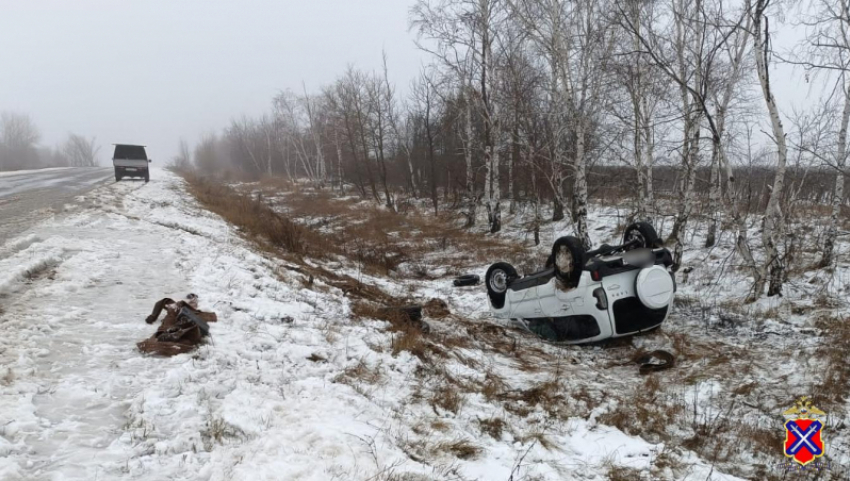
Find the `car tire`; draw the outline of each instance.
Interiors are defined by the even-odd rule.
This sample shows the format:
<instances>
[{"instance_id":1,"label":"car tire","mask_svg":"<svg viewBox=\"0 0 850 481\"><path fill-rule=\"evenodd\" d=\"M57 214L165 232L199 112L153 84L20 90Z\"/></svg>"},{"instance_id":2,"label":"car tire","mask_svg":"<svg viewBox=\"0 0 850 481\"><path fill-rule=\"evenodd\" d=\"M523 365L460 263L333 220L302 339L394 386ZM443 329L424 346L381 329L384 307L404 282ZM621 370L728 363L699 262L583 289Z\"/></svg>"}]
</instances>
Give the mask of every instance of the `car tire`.
<instances>
[{"instance_id":1,"label":"car tire","mask_svg":"<svg viewBox=\"0 0 850 481\"><path fill-rule=\"evenodd\" d=\"M519 277L514 267L508 263L500 262L492 265L488 268L485 279L488 295L493 306L498 309L504 307L507 290L511 283Z\"/></svg>"},{"instance_id":2,"label":"car tire","mask_svg":"<svg viewBox=\"0 0 850 481\"><path fill-rule=\"evenodd\" d=\"M547 262L547 267L553 267L557 278L569 287L577 287L580 279L582 270L586 260L586 252L582 243L577 237L568 236L557 239L553 245L552 252Z\"/></svg>"},{"instance_id":3,"label":"car tire","mask_svg":"<svg viewBox=\"0 0 850 481\"><path fill-rule=\"evenodd\" d=\"M115 178L116 182L120 182L122 180L122 176L118 173L116 171L115 176Z\"/></svg>"},{"instance_id":4,"label":"car tire","mask_svg":"<svg viewBox=\"0 0 850 481\"><path fill-rule=\"evenodd\" d=\"M150 179L148 170L147 172L146 170L144 177L144 181L147 183L148 183Z\"/></svg>"},{"instance_id":5,"label":"car tire","mask_svg":"<svg viewBox=\"0 0 850 481\"><path fill-rule=\"evenodd\" d=\"M454 279L453 284L456 287L472 286L477 285L480 281L480 277L477 275L462 275Z\"/></svg>"},{"instance_id":6,"label":"car tire","mask_svg":"<svg viewBox=\"0 0 850 481\"><path fill-rule=\"evenodd\" d=\"M652 225L646 222L635 222L628 226L624 233L623 244L626 244L634 240L638 240L640 244L629 249L644 248L654 249L662 246L662 243L657 233Z\"/></svg>"}]
</instances>

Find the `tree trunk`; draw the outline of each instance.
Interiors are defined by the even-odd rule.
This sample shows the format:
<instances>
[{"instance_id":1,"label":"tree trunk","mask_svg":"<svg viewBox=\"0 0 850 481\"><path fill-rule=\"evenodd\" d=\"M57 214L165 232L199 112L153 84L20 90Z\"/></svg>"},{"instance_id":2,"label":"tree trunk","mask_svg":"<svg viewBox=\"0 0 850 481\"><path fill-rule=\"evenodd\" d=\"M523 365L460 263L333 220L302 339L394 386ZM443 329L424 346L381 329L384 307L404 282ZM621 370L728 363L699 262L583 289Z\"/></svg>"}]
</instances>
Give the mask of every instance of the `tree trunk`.
<instances>
[{"instance_id":1,"label":"tree trunk","mask_svg":"<svg viewBox=\"0 0 850 481\"><path fill-rule=\"evenodd\" d=\"M838 219L840 214L841 206L844 194L844 168L846 164L848 123L850 120L850 91L846 85L843 85L844 99L844 104L838 138L837 158L835 160L836 167L838 171L835 182L832 203L832 211L828 227L827 227L821 259L819 263L819 267L828 267L832 265L834 261L834 251L837 235Z\"/></svg>"},{"instance_id":2,"label":"tree trunk","mask_svg":"<svg viewBox=\"0 0 850 481\"><path fill-rule=\"evenodd\" d=\"M466 166L466 188L468 201L466 228L473 227L476 222L476 211L475 180L473 165L473 122L472 117L471 98L466 99L465 126L465 130L466 136L465 140L464 151Z\"/></svg>"},{"instance_id":3,"label":"tree trunk","mask_svg":"<svg viewBox=\"0 0 850 481\"><path fill-rule=\"evenodd\" d=\"M713 142L712 149L712 155L710 177L709 210L710 221L705 246L707 248L713 247L716 243L716 238L718 226L720 219L719 204L721 189L721 179L719 167L719 148L721 148L718 142Z\"/></svg>"},{"instance_id":4,"label":"tree trunk","mask_svg":"<svg viewBox=\"0 0 850 481\"><path fill-rule=\"evenodd\" d=\"M574 206L573 215L573 220L575 227L576 234L586 249L591 249L591 243L587 221L588 213L588 192L586 174L585 147L586 121L583 117L578 119L575 166L575 176L573 194L573 202Z\"/></svg>"},{"instance_id":5,"label":"tree trunk","mask_svg":"<svg viewBox=\"0 0 850 481\"><path fill-rule=\"evenodd\" d=\"M428 156L430 171L430 191L435 217L438 215L438 196L437 185L436 162L434 152L434 138L431 125L431 116L430 112L431 104L430 95L426 99L425 116L424 120L428 147Z\"/></svg>"},{"instance_id":6,"label":"tree trunk","mask_svg":"<svg viewBox=\"0 0 850 481\"><path fill-rule=\"evenodd\" d=\"M646 191L645 198L647 205L647 211L648 217L644 220L652 222L657 211L655 203L653 179L654 179L654 152L655 140L651 125L648 117L644 123L644 144L646 149L645 164L646 173L645 174L645 187Z\"/></svg>"},{"instance_id":7,"label":"tree trunk","mask_svg":"<svg viewBox=\"0 0 850 481\"><path fill-rule=\"evenodd\" d=\"M646 174L644 169L643 156L643 130L641 127L641 114L639 106L638 99L633 97L634 115L634 135L633 144L635 169L637 174L637 190L638 198L636 215L638 220L644 221L649 217L648 212L649 203L646 198L647 187L646 184Z\"/></svg>"},{"instance_id":8,"label":"tree trunk","mask_svg":"<svg viewBox=\"0 0 850 481\"><path fill-rule=\"evenodd\" d=\"M691 214L693 202L693 191L695 183L698 163L700 131L700 115L694 115L686 121L686 131L688 135L683 154L683 165L685 169L685 174L680 183L680 200L679 209L668 242L674 247L673 258L673 264L676 271L681 264L683 256L684 243L682 238Z\"/></svg>"},{"instance_id":9,"label":"tree trunk","mask_svg":"<svg viewBox=\"0 0 850 481\"><path fill-rule=\"evenodd\" d=\"M762 270L763 274L769 273L768 296L781 295L784 278L784 262L779 249L781 241L780 237L784 232L784 220L780 203L784 189L787 158L787 148L784 129L771 88L768 67L769 46L768 41L769 27L764 13L769 0L758 0L754 20L756 66L762 93L770 116L772 133L777 146L777 164L775 176L764 218L762 237L765 253L765 263ZM755 296L760 297L766 277L762 277L756 284ZM765 31L761 31L763 22Z\"/></svg>"}]
</instances>

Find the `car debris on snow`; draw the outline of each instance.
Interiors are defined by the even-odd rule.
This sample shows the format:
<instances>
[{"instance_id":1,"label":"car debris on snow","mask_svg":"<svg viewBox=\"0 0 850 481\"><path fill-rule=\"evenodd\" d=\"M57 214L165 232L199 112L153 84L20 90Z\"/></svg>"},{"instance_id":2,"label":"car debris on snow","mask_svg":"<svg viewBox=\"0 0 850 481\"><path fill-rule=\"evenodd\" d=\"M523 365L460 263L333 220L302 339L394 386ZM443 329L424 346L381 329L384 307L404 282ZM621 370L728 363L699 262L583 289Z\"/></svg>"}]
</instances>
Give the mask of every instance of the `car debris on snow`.
<instances>
[{"instance_id":1,"label":"car debris on snow","mask_svg":"<svg viewBox=\"0 0 850 481\"><path fill-rule=\"evenodd\" d=\"M142 352L170 356L187 352L194 350L209 334L209 323L217 321L217 315L212 312L205 312L198 309L198 296L194 294L188 294L185 300L175 301L169 298L164 298L155 304L152 314L145 319L148 324L152 324L157 321L162 311L166 310L166 315L156 332L149 338L138 343L137 346Z\"/></svg>"}]
</instances>

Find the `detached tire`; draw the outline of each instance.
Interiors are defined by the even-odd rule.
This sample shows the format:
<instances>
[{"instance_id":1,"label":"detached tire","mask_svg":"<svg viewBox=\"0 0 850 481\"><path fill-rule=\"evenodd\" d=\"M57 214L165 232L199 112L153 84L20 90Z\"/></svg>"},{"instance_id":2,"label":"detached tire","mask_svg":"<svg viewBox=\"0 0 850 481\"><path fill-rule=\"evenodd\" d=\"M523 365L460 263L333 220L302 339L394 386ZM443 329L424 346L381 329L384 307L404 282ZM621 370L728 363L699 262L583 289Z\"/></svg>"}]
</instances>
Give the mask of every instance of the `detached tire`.
<instances>
[{"instance_id":1,"label":"detached tire","mask_svg":"<svg viewBox=\"0 0 850 481\"><path fill-rule=\"evenodd\" d=\"M480 277L477 275L465 275L454 278L453 285L456 287L472 286L477 285L480 281Z\"/></svg>"},{"instance_id":2,"label":"detached tire","mask_svg":"<svg viewBox=\"0 0 850 481\"><path fill-rule=\"evenodd\" d=\"M573 288L578 286L581 275L586 259L586 252L582 243L577 237L568 236L557 239L553 245L552 252L547 263L547 267L554 267L556 277L568 286Z\"/></svg>"},{"instance_id":3,"label":"detached tire","mask_svg":"<svg viewBox=\"0 0 850 481\"><path fill-rule=\"evenodd\" d=\"M508 263L500 262L492 265L488 268L485 279L488 295L494 308L500 309L504 307L506 294L508 288L511 282L519 277L514 267Z\"/></svg>"},{"instance_id":4,"label":"detached tire","mask_svg":"<svg viewBox=\"0 0 850 481\"><path fill-rule=\"evenodd\" d=\"M636 240L638 241L638 245L633 246L629 249L644 248L654 249L662 246L662 243L653 226L646 222L635 222L627 227L624 233L623 245Z\"/></svg>"}]
</instances>

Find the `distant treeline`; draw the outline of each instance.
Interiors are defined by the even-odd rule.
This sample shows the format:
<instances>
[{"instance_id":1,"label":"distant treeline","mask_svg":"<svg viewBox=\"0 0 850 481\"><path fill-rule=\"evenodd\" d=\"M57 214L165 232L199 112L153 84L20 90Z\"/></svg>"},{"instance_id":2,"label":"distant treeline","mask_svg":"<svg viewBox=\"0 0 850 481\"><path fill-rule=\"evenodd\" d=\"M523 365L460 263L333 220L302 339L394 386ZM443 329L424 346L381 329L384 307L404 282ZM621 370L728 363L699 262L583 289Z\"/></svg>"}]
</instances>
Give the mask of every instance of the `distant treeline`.
<instances>
[{"instance_id":1,"label":"distant treeline","mask_svg":"<svg viewBox=\"0 0 850 481\"><path fill-rule=\"evenodd\" d=\"M40 168L72 166L83 167L98 165L97 155L100 148L96 146L95 138L89 139L72 133L62 145L53 148L40 145L41 135L36 125L29 116L17 113L3 112L0 116L0 171L7 170L36 169Z\"/></svg>"}]
</instances>

